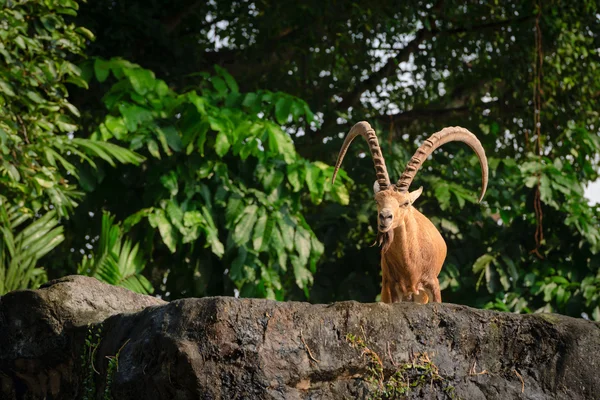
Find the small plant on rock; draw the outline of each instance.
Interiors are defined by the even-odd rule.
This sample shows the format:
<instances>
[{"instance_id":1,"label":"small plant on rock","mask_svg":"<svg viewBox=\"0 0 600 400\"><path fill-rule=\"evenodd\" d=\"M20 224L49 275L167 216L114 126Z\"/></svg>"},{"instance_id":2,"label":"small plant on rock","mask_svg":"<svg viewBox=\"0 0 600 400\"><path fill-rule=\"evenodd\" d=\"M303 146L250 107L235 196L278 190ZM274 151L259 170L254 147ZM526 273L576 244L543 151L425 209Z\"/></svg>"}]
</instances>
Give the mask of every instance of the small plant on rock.
<instances>
[{"instance_id":1,"label":"small plant on rock","mask_svg":"<svg viewBox=\"0 0 600 400\"><path fill-rule=\"evenodd\" d=\"M425 387L428 383L433 389L433 386L440 387L449 398L455 399L454 387L446 383L444 378L439 373L438 368L430 358L427 352L419 353L413 356L410 362L401 364L394 364L394 370L387 373L380 356L374 351L368 347L364 339L350 333L346 335L347 342L354 348L361 350L362 355L366 355L369 359L367 369L367 373L363 379L368 383L371 394L371 399L375 400L403 398L408 395L414 390Z\"/></svg>"}]
</instances>

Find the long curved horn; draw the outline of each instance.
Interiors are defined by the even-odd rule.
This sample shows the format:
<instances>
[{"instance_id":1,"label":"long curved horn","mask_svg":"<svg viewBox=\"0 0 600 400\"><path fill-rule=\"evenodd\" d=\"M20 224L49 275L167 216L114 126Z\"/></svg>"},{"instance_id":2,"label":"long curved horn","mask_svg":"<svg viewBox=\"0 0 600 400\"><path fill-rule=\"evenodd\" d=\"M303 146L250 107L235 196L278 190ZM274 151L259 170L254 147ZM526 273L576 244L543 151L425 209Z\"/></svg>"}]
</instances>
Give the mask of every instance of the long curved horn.
<instances>
[{"instance_id":1,"label":"long curved horn","mask_svg":"<svg viewBox=\"0 0 600 400\"><path fill-rule=\"evenodd\" d=\"M420 166L431 153L440 146L452 141L460 141L465 143L471 147L477 155L480 162L482 174L482 189L479 199L480 203L486 191L488 180L488 167L485 152L480 142L475 135L466 129L461 127L447 127L429 137L418 149L408 163L402 175L396 184L396 190L402 192L407 192L410 185Z\"/></svg>"},{"instance_id":2,"label":"long curved horn","mask_svg":"<svg viewBox=\"0 0 600 400\"><path fill-rule=\"evenodd\" d=\"M367 140L374 164L376 172L377 181L381 190L385 190L390 184L389 176L386 168L385 161L381 152L377 136L370 124L365 121L361 121L354 125L349 132L344 141L338 156L332 178L332 184L335 182L336 176L341 165L343 159L352 141L359 135L363 136Z\"/></svg>"}]
</instances>

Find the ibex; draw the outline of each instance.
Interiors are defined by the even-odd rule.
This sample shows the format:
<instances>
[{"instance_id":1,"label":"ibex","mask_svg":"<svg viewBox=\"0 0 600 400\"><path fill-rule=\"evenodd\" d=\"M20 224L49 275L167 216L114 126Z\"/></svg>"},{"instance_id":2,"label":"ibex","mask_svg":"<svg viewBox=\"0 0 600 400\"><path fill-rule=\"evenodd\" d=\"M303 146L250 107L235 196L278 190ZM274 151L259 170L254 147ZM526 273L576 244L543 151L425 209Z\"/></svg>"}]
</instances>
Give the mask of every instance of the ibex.
<instances>
[{"instance_id":1,"label":"ibex","mask_svg":"<svg viewBox=\"0 0 600 400\"><path fill-rule=\"evenodd\" d=\"M461 141L470 146L478 156L482 172L482 188L479 202L485 194L488 178L488 169L486 156L480 141L469 131L460 127L448 127L430 136L418 149L408 163L396 185L391 185L376 133L367 122L362 121L353 126L345 139L338 156L332 180L334 182L343 159L353 139L360 135L367 140L375 166L377 180L374 185L375 199L378 211L378 244L382 247L381 252L382 284L381 301L386 303L410 300L421 303L428 303L432 298L434 302L442 302L438 279L447 251L445 241L431 221L416 209L412 205L422 193L423 187L409 193L408 189L420 166L433 151L444 144L453 141Z\"/></svg>"}]
</instances>

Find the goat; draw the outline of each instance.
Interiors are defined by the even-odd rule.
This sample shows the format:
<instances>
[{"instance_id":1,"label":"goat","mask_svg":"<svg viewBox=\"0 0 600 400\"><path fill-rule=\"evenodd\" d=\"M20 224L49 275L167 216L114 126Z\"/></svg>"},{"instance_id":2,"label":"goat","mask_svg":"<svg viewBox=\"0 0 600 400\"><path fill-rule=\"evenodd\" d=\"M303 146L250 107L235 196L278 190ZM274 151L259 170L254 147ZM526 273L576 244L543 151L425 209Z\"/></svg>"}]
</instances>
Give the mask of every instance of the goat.
<instances>
[{"instance_id":1,"label":"goat","mask_svg":"<svg viewBox=\"0 0 600 400\"><path fill-rule=\"evenodd\" d=\"M488 180L488 167L485 152L477 137L466 129L459 127L447 127L429 137L418 149L410 160L401 176L395 185L391 185L376 133L367 122L363 121L353 126L344 141L339 153L332 178L333 183L350 144L359 134L367 140L374 163L377 179L374 185L375 199L378 211L378 233L377 242L381 247L382 288L380 301L388 303L408 300L426 304L431 298L435 302L442 302L438 278L447 253L446 243L432 222L412 205L422 193L423 187L409 193L408 189L420 166L433 151L444 144L453 141L461 141L470 146L479 158L482 174L482 188L479 201L484 197Z\"/></svg>"}]
</instances>

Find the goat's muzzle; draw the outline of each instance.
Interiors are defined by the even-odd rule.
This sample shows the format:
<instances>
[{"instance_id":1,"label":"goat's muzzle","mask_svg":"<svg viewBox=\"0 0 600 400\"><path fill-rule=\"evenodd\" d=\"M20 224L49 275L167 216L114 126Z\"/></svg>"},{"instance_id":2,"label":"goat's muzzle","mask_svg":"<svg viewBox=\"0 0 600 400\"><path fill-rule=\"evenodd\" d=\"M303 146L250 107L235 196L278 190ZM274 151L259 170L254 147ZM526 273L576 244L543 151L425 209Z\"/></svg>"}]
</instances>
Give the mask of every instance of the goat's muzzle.
<instances>
[{"instance_id":1,"label":"goat's muzzle","mask_svg":"<svg viewBox=\"0 0 600 400\"><path fill-rule=\"evenodd\" d=\"M393 215L392 211L388 209L383 209L379 212L378 221L378 228L380 232L384 233L388 231L392 227Z\"/></svg>"}]
</instances>

